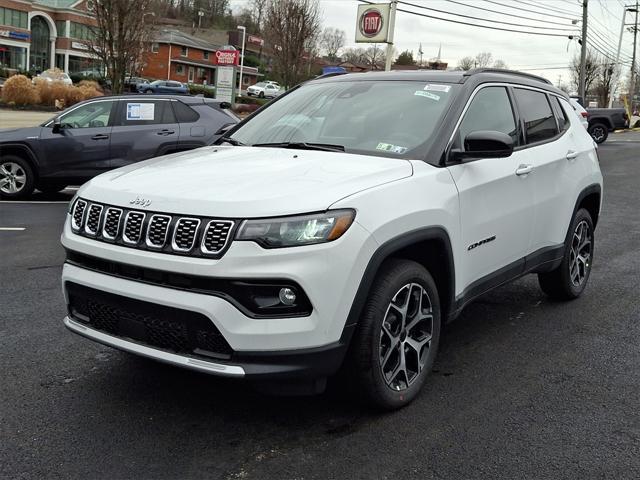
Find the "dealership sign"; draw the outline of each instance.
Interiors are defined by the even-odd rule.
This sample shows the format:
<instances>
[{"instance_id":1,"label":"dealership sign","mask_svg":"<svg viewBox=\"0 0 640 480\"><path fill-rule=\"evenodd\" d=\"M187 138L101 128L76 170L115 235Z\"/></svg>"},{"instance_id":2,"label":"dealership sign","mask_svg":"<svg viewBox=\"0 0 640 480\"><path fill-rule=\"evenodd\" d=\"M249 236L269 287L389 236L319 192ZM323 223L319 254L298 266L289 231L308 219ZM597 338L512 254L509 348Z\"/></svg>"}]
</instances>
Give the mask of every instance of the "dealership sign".
<instances>
[{"instance_id":1,"label":"dealership sign","mask_svg":"<svg viewBox=\"0 0 640 480\"><path fill-rule=\"evenodd\" d=\"M238 65L239 61L239 51L235 50L219 50L215 52L216 62L217 65Z\"/></svg>"},{"instance_id":2,"label":"dealership sign","mask_svg":"<svg viewBox=\"0 0 640 480\"><path fill-rule=\"evenodd\" d=\"M388 41L388 33L390 9L390 4L367 4L358 6L357 24L355 41L361 43L383 43Z\"/></svg>"},{"instance_id":3,"label":"dealership sign","mask_svg":"<svg viewBox=\"0 0 640 480\"><path fill-rule=\"evenodd\" d=\"M28 33L19 32L15 31L4 30L0 30L0 37L4 37L21 40L29 40L30 36Z\"/></svg>"}]
</instances>

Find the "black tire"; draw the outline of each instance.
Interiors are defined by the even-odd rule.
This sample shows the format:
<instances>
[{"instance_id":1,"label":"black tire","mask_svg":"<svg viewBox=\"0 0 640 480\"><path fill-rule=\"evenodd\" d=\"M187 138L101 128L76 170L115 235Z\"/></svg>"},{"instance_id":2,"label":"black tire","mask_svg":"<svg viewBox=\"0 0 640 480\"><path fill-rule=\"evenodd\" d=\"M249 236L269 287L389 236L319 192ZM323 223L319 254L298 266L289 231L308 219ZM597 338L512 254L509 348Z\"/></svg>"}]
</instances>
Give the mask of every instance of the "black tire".
<instances>
[{"instance_id":1,"label":"black tire","mask_svg":"<svg viewBox=\"0 0 640 480\"><path fill-rule=\"evenodd\" d=\"M562 262L559 267L552 271L538 274L538 278L541 289L550 297L557 300L569 300L577 298L582 294L588 282L592 266L594 249L594 228L592 219L587 209L579 209L571 223L565 242L565 252ZM588 231L584 232L585 238L589 243L583 243L582 234L578 231L586 225ZM585 261L581 261L576 255L576 250L583 259L588 247L588 254Z\"/></svg>"},{"instance_id":2,"label":"black tire","mask_svg":"<svg viewBox=\"0 0 640 480\"><path fill-rule=\"evenodd\" d=\"M258 98L265 98L265 94L264 92L260 92L258 96L260 97Z\"/></svg>"},{"instance_id":3,"label":"black tire","mask_svg":"<svg viewBox=\"0 0 640 480\"><path fill-rule=\"evenodd\" d=\"M608 137L608 130L607 126L602 123L595 123L588 126L588 132L592 137L597 144L603 143Z\"/></svg>"},{"instance_id":4,"label":"black tire","mask_svg":"<svg viewBox=\"0 0 640 480\"><path fill-rule=\"evenodd\" d=\"M54 194L59 192L65 189L68 183L52 182L41 182L36 188L43 193L48 194Z\"/></svg>"},{"instance_id":5,"label":"black tire","mask_svg":"<svg viewBox=\"0 0 640 480\"><path fill-rule=\"evenodd\" d=\"M433 365L439 344L441 321L439 298L434 280L426 269L416 262L392 258L383 265L370 291L353 338L345 370L352 385L368 404L381 409L390 410L401 408L410 403L419 393ZM418 313L417 299L421 296L423 301L422 315L426 313L425 292L432 320L419 320L407 314L409 326L413 320L419 322L407 332L405 321L399 320L400 312L391 304L401 302L406 297L408 313ZM394 364L400 367L401 355L405 355L407 367L403 375L401 370L394 378ZM419 349L422 354L422 369L418 363L421 354L406 341L425 342ZM410 364L416 367L413 371L408 370ZM387 332L398 333L395 337ZM394 337L397 343L392 347Z\"/></svg>"},{"instance_id":6,"label":"black tire","mask_svg":"<svg viewBox=\"0 0 640 480\"><path fill-rule=\"evenodd\" d=\"M0 197L14 200L27 198L31 195L35 187L35 175L31 166L26 160L18 156L12 155L3 155L0 161ZM3 181L10 178L15 182L17 190L14 192L12 187ZM24 182L19 181L24 175Z\"/></svg>"}]
</instances>

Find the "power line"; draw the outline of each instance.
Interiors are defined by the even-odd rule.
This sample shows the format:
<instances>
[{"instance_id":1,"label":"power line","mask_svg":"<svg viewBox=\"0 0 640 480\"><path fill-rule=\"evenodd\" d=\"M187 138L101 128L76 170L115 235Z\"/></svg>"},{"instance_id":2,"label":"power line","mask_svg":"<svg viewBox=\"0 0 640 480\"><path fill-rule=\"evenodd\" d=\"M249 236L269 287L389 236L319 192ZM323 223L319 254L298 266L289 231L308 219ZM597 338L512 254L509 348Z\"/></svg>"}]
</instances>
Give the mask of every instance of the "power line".
<instances>
[{"instance_id":1,"label":"power line","mask_svg":"<svg viewBox=\"0 0 640 480\"><path fill-rule=\"evenodd\" d=\"M444 14L470 19L482 21L495 23L504 24L511 26L519 27L534 28L548 30L572 32L576 32L576 28L572 28L566 29L562 28L548 27L524 24L514 23L491 19L485 19L481 18L457 13L449 12L404 1L399 1L400 4L407 5L413 7Z\"/></svg>"},{"instance_id":2,"label":"power line","mask_svg":"<svg viewBox=\"0 0 640 480\"><path fill-rule=\"evenodd\" d=\"M528 1L524 0L519 0L519 4L520 3L537 8L541 8L554 12L566 15L571 15L580 16L580 14L573 11L563 10L565 9L559 9L556 7L551 7L547 5L543 5L535 3L532 3Z\"/></svg>"},{"instance_id":3,"label":"power line","mask_svg":"<svg viewBox=\"0 0 640 480\"><path fill-rule=\"evenodd\" d=\"M571 18L563 16L560 16L548 13L534 11L524 8L501 3L494 0L484 0L485 2L501 6L501 7L514 9L520 12L525 11L529 13L532 13L543 16L547 16L553 18L569 20L573 21L576 18Z\"/></svg>"},{"instance_id":4,"label":"power line","mask_svg":"<svg viewBox=\"0 0 640 480\"><path fill-rule=\"evenodd\" d=\"M498 14L507 15L513 17L518 18L540 22L544 22L548 24L552 24L556 25L567 26L567 22L556 22L544 19L537 19L533 18L501 11L493 10L475 5L466 4L455 0L445 0L448 2L460 5L468 8L472 8L489 12Z\"/></svg>"},{"instance_id":5,"label":"power line","mask_svg":"<svg viewBox=\"0 0 640 480\"><path fill-rule=\"evenodd\" d=\"M453 23L476 27L494 30L533 35L568 38L566 34L562 34L541 32L533 32L518 30L482 25L450 19L435 16L416 12L399 8L395 10L414 15L443 21ZM373 2L366 0L358 0L367 4L373 4Z\"/></svg>"}]
</instances>

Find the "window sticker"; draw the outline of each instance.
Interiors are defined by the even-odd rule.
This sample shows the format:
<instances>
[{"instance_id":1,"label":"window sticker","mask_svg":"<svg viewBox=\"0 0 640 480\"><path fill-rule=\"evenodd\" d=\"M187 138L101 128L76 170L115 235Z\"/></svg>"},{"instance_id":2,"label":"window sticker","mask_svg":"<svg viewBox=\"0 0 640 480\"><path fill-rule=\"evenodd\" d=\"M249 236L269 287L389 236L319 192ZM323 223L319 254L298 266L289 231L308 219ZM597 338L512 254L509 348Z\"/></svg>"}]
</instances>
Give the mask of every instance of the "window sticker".
<instances>
[{"instance_id":1,"label":"window sticker","mask_svg":"<svg viewBox=\"0 0 640 480\"><path fill-rule=\"evenodd\" d=\"M375 149L385 151L398 154L403 154L409 149L406 147L404 147L386 143L384 143L380 142Z\"/></svg>"},{"instance_id":2,"label":"window sticker","mask_svg":"<svg viewBox=\"0 0 640 480\"><path fill-rule=\"evenodd\" d=\"M130 121L145 120L149 120L153 121L155 118L155 103L127 103L126 120Z\"/></svg>"},{"instance_id":3,"label":"window sticker","mask_svg":"<svg viewBox=\"0 0 640 480\"><path fill-rule=\"evenodd\" d=\"M432 84L427 84L424 88L424 90L429 91L435 91L447 93L449 92L451 87L450 85Z\"/></svg>"},{"instance_id":4,"label":"window sticker","mask_svg":"<svg viewBox=\"0 0 640 480\"><path fill-rule=\"evenodd\" d=\"M432 100L439 101L441 97L437 95L427 91L422 91L418 90L420 91L415 91L414 95L428 98Z\"/></svg>"}]
</instances>

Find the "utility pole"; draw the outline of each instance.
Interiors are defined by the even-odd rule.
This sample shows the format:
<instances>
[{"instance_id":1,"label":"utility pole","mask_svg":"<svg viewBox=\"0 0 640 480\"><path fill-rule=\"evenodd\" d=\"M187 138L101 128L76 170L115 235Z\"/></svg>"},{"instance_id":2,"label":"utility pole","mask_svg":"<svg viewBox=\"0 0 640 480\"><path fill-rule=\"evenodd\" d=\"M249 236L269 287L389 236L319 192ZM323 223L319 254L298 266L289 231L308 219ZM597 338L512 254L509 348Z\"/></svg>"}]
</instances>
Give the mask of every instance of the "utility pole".
<instances>
[{"instance_id":1,"label":"utility pole","mask_svg":"<svg viewBox=\"0 0 640 480\"><path fill-rule=\"evenodd\" d=\"M393 45L395 25L395 20L397 5L397 0L392 0L390 4L389 25L387 39L386 59L385 66L385 71L390 71L393 58Z\"/></svg>"},{"instance_id":2,"label":"utility pole","mask_svg":"<svg viewBox=\"0 0 640 480\"><path fill-rule=\"evenodd\" d=\"M633 48L631 68L631 74L629 90L630 102L630 108L633 113L634 109L634 98L636 78L636 59L637 43L638 23L639 3L640 2L636 1L635 8L635 17L633 29L634 34L633 39Z\"/></svg>"},{"instance_id":3,"label":"utility pole","mask_svg":"<svg viewBox=\"0 0 640 480\"><path fill-rule=\"evenodd\" d=\"M586 64L587 42L587 31L588 9L588 0L583 0L582 6L583 6L582 24L581 53L580 67L579 84L579 95L585 105L587 104L585 87L586 81Z\"/></svg>"}]
</instances>

